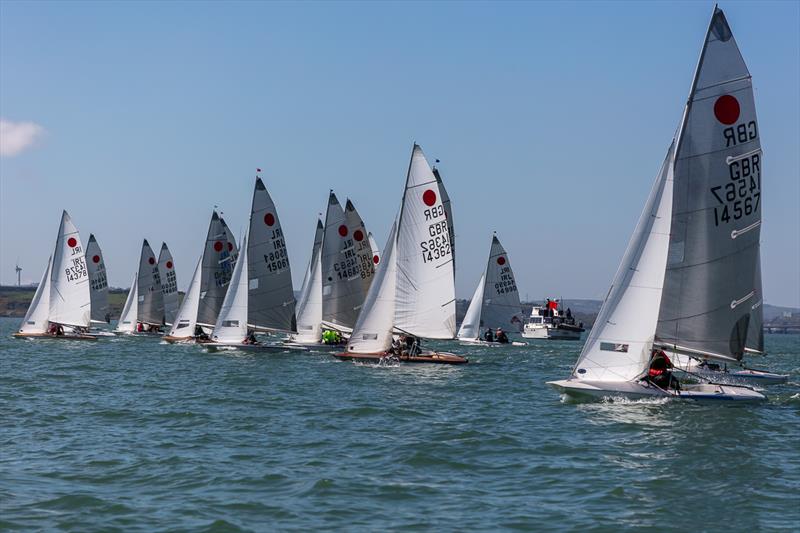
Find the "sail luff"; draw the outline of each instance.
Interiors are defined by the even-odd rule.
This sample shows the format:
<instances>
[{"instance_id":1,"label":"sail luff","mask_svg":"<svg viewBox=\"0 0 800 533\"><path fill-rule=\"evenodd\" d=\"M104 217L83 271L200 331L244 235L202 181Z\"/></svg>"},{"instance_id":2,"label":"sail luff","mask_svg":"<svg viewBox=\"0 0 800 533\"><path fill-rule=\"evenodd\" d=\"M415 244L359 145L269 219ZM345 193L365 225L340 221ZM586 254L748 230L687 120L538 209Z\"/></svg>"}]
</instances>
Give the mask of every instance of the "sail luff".
<instances>
[{"instance_id":1,"label":"sail luff","mask_svg":"<svg viewBox=\"0 0 800 533\"><path fill-rule=\"evenodd\" d=\"M322 277L321 252L324 230L322 222L318 218L312 253L306 273L297 306L297 335L293 338L307 342L317 342L321 341L322 307Z\"/></svg>"},{"instance_id":2,"label":"sail luff","mask_svg":"<svg viewBox=\"0 0 800 533\"><path fill-rule=\"evenodd\" d=\"M86 261L88 269L90 282L91 321L101 323L109 323L110 321L108 298L108 288L107 277L103 255L98 243L94 235L91 233L86 250Z\"/></svg>"}]
</instances>

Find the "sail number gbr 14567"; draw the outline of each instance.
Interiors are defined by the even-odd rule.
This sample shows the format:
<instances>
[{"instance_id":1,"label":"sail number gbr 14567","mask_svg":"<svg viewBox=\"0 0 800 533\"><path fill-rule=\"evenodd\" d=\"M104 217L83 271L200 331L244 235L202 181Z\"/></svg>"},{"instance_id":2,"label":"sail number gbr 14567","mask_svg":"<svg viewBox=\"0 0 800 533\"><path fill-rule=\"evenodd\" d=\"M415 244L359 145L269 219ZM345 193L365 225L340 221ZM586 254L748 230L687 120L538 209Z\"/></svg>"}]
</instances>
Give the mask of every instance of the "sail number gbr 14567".
<instances>
[{"instance_id":1,"label":"sail number gbr 14567","mask_svg":"<svg viewBox=\"0 0 800 533\"><path fill-rule=\"evenodd\" d=\"M713 209L715 226L728 223L732 220L739 220L744 216L748 216L758 212L760 201L761 171L760 166L760 153L756 153L731 162L728 166L730 179L727 183L713 187L710 190L716 202Z\"/></svg>"}]
</instances>

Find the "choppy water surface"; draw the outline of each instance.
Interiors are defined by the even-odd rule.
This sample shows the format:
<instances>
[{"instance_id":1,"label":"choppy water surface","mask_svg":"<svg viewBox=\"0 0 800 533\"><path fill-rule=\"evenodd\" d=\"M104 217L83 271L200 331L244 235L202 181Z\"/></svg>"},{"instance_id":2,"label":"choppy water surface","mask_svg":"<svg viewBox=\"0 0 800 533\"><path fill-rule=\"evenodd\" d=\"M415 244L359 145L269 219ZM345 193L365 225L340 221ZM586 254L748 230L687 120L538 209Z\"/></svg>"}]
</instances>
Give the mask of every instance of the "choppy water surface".
<instances>
[{"instance_id":1,"label":"choppy water surface","mask_svg":"<svg viewBox=\"0 0 800 533\"><path fill-rule=\"evenodd\" d=\"M378 529L585 529L654 528L665 530L798 528L800 517L800 336L767 336L769 356L755 364L792 374L791 384L768 389L770 402L755 406L658 402L566 404L543 382L567 376L581 344L565 342L504 349L440 345L470 355L471 364L461 367L417 366L375 367L339 362L324 353L264 355L209 354L194 346L168 346L149 338L120 338L87 343L9 339L19 320L0 319L0 529L151 530Z\"/></svg>"}]
</instances>

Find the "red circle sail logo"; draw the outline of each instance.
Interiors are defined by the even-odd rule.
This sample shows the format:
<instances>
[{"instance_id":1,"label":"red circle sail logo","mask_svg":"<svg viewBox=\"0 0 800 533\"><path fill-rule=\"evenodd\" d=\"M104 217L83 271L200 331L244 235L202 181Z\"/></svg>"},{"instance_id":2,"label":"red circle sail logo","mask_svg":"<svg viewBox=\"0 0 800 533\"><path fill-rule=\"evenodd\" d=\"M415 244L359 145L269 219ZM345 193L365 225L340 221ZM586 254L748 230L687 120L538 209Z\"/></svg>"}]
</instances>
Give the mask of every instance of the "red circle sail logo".
<instances>
[{"instance_id":1,"label":"red circle sail logo","mask_svg":"<svg viewBox=\"0 0 800 533\"><path fill-rule=\"evenodd\" d=\"M172 269L173 265L172 261L167 261L166 264L167 269Z\"/></svg>"},{"instance_id":2,"label":"red circle sail logo","mask_svg":"<svg viewBox=\"0 0 800 533\"><path fill-rule=\"evenodd\" d=\"M503 265L507 262L506 261L505 257L501 256L497 258L497 264L502 266Z\"/></svg>"},{"instance_id":3,"label":"red circle sail logo","mask_svg":"<svg viewBox=\"0 0 800 533\"><path fill-rule=\"evenodd\" d=\"M363 240L364 236L362 231L360 230L356 230L353 235L353 238L357 241L359 242Z\"/></svg>"},{"instance_id":4,"label":"red circle sail logo","mask_svg":"<svg viewBox=\"0 0 800 533\"><path fill-rule=\"evenodd\" d=\"M267 226L273 226L275 222L275 218L273 214L271 213L267 213L264 217L264 221Z\"/></svg>"},{"instance_id":5,"label":"red circle sail logo","mask_svg":"<svg viewBox=\"0 0 800 533\"><path fill-rule=\"evenodd\" d=\"M149 264L153 265L156 262L154 257L150 257L148 260Z\"/></svg>"},{"instance_id":6,"label":"red circle sail logo","mask_svg":"<svg viewBox=\"0 0 800 533\"><path fill-rule=\"evenodd\" d=\"M338 232L341 237L346 237L348 234L348 229L346 225L340 225L338 229Z\"/></svg>"},{"instance_id":7,"label":"red circle sail logo","mask_svg":"<svg viewBox=\"0 0 800 533\"><path fill-rule=\"evenodd\" d=\"M77 240L73 237L70 237L67 241L67 243L70 248L74 248L77 244Z\"/></svg>"},{"instance_id":8,"label":"red circle sail logo","mask_svg":"<svg viewBox=\"0 0 800 533\"><path fill-rule=\"evenodd\" d=\"M214 250L218 252L221 252L223 248L223 243L220 241L216 241L214 244Z\"/></svg>"},{"instance_id":9,"label":"red circle sail logo","mask_svg":"<svg viewBox=\"0 0 800 533\"><path fill-rule=\"evenodd\" d=\"M378 264L380 260L379 256L375 255L373 257L373 263L377 265Z\"/></svg>"},{"instance_id":10,"label":"red circle sail logo","mask_svg":"<svg viewBox=\"0 0 800 533\"><path fill-rule=\"evenodd\" d=\"M437 195L433 190L429 189L424 192L422 197L423 201L426 205L430 207L434 205L437 200Z\"/></svg>"},{"instance_id":11,"label":"red circle sail logo","mask_svg":"<svg viewBox=\"0 0 800 533\"><path fill-rule=\"evenodd\" d=\"M93 262L95 263L99 263L100 261L100 256L98 255L94 255L92 259Z\"/></svg>"},{"instance_id":12,"label":"red circle sail logo","mask_svg":"<svg viewBox=\"0 0 800 533\"><path fill-rule=\"evenodd\" d=\"M740 106L738 100L731 95L723 95L717 99L714 105L714 114L718 121L726 125L732 125L738 121L740 114Z\"/></svg>"}]
</instances>

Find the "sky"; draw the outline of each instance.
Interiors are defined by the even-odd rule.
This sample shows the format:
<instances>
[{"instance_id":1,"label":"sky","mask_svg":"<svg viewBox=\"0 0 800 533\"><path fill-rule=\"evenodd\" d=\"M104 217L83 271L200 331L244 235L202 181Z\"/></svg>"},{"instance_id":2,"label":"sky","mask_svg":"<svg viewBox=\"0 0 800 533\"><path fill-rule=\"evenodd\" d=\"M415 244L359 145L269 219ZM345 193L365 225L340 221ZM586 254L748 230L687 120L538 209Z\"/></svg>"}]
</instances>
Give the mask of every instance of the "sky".
<instances>
[{"instance_id":1,"label":"sky","mask_svg":"<svg viewBox=\"0 0 800 533\"><path fill-rule=\"evenodd\" d=\"M412 142L420 144L431 162L436 158L453 203L457 254L457 297L470 298L485 263L494 230L508 251L522 299L553 297L603 299L681 116L713 5L709 2L522 2L272 3L246 2L3 2L0 11L0 283L15 283L14 264L21 264L23 283L39 281L54 244L62 209L68 209L84 240L93 232L103 250L111 286L128 287L136 267L143 237L155 247L166 241L175 257L179 287L185 289L203 246L211 211L217 205L237 235L246 227L256 168L261 168L285 232L295 288L299 289L311 251L317 214L324 211L329 189L352 200L381 247L400 203ZM753 77L764 163L762 253L765 302L800 307L800 2L729 2L721 4Z\"/></svg>"}]
</instances>

